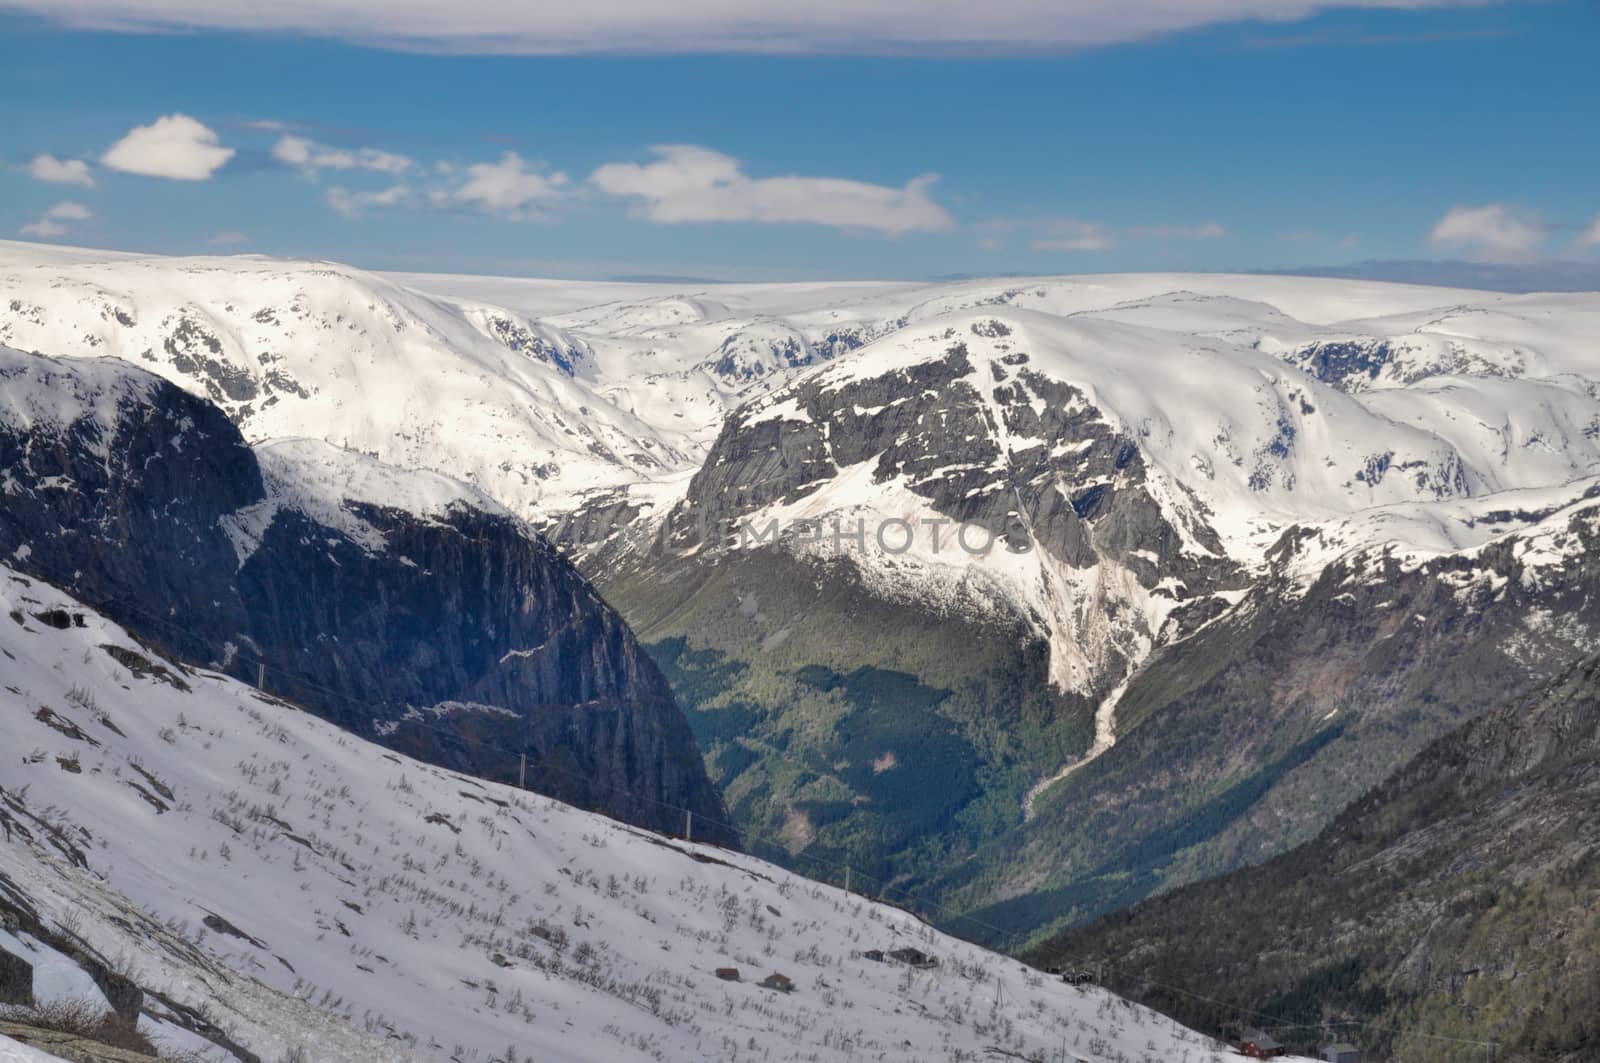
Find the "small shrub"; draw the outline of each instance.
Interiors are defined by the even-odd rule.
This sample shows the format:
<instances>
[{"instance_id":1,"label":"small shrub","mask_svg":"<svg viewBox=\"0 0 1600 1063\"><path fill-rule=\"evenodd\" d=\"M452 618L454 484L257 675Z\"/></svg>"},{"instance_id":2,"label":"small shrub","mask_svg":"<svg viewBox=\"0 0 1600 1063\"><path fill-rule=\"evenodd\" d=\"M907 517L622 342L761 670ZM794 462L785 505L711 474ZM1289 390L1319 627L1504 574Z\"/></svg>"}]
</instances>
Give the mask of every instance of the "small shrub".
<instances>
[{"instance_id":1,"label":"small shrub","mask_svg":"<svg viewBox=\"0 0 1600 1063\"><path fill-rule=\"evenodd\" d=\"M152 1056L156 1055L156 1047L133 1023L112 1012L103 1010L87 1000L47 1002L30 1009L12 1009L8 1016L13 1020L43 1029L66 1033L112 1047Z\"/></svg>"}]
</instances>

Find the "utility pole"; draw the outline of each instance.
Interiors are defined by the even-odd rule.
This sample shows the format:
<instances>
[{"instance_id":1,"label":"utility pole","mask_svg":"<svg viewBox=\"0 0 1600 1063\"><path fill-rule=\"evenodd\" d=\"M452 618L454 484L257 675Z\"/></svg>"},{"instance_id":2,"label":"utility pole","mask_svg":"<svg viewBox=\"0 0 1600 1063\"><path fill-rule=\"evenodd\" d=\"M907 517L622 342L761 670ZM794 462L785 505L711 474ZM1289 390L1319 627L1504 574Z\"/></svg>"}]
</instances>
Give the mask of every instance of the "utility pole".
<instances>
[{"instance_id":1,"label":"utility pole","mask_svg":"<svg viewBox=\"0 0 1600 1063\"><path fill-rule=\"evenodd\" d=\"M519 778L519 789L526 789L526 753L524 750L520 755Z\"/></svg>"},{"instance_id":2,"label":"utility pole","mask_svg":"<svg viewBox=\"0 0 1600 1063\"><path fill-rule=\"evenodd\" d=\"M692 835L693 815L692 810L686 810L686 826L685 837L686 841L692 842Z\"/></svg>"},{"instance_id":3,"label":"utility pole","mask_svg":"<svg viewBox=\"0 0 1600 1063\"><path fill-rule=\"evenodd\" d=\"M845 870L845 883L844 888L846 893L851 892L851 869L849 865L846 865Z\"/></svg>"},{"instance_id":4,"label":"utility pole","mask_svg":"<svg viewBox=\"0 0 1600 1063\"><path fill-rule=\"evenodd\" d=\"M264 666L263 662L258 661L258 671L257 684L258 690L265 691Z\"/></svg>"}]
</instances>

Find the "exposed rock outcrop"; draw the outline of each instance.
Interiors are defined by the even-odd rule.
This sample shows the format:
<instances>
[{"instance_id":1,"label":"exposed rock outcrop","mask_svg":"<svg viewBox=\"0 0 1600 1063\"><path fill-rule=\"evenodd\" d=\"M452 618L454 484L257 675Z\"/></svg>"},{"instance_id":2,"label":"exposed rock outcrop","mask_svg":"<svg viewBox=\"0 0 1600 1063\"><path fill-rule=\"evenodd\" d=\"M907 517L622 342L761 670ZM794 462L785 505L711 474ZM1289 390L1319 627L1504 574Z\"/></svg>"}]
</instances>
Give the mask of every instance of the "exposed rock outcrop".
<instances>
[{"instance_id":1,"label":"exposed rock outcrop","mask_svg":"<svg viewBox=\"0 0 1600 1063\"><path fill-rule=\"evenodd\" d=\"M691 734L660 672L589 583L523 522L469 489L439 477L402 473L322 444L303 443L254 451L218 408L128 364L110 359L58 360L0 350L0 550L17 568L63 586L174 657L218 668L421 758L502 780L515 780L525 751L529 784L550 795L651 827L680 831L688 810L700 821L697 838L728 840L720 798L706 777Z\"/></svg>"}]
</instances>

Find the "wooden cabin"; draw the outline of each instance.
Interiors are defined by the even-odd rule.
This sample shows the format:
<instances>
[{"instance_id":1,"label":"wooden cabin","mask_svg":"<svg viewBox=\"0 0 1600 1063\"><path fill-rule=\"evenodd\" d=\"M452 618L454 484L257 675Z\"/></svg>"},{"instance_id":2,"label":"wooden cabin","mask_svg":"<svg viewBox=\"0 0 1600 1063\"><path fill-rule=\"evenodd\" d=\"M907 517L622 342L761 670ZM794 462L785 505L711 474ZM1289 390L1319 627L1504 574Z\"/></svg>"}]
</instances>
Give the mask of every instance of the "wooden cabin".
<instances>
[{"instance_id":1,"label":"wooden cabin","mask_svg":"<svg viewBox=\"0 0 1600 1063\"><path fill-rule=\"evenodd\" d=\"M1258 1029L1247 1029L1242 1035L1239 1047L1240 1052L1248 1058L1261 1059L1275 1059L1285 1055L1284 1045L1265 1032Z\"/></svg>"}]
</instances>

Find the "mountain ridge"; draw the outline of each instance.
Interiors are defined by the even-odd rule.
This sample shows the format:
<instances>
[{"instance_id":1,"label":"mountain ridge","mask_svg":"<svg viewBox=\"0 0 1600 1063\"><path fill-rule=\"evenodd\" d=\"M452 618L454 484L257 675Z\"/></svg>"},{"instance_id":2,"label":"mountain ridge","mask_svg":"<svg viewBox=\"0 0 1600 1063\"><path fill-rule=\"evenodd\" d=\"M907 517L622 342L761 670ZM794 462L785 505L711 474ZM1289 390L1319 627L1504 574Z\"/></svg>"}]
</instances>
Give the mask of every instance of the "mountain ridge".
<instances>
[{"instance_id":1,"label":"mountain ridge","mask_svg":"<svg viewBox=\"0 0 1600 1063\"><path fill-rule=\"evenodd\" d=\"M217 407L119 359L57 360L0 349L0 467L7 503L0 515L0 553L21 569L63 582L176 656L223 670L314 708L344 727L465 771L515 778L520 750L546 790L635 821L671 830L683 808L701 813L707 836L732 841L717 825L726 818L670 691L623 621L543 538L503 508L442 477L391 470L320 443L279 443L263 449L263 462Z\"/></svg>"},{"instance_id":2,"label":"mountain ridge","mask_svg":"<svg viewBox=\"0 0 1600 1063\"><path fill-rule=\"evenodd\" d=\"M1600 977L1594 963L1594 900L1600 881L1593 813L1600 790L1600 658L1589 656L1536 690L1476 718L1435 742L1337 816L1315 839L1265 863L1177 890L1048 941L1030 953L1037 962L1110 963L1109 984L1202 1027L1224 1021L1238 1008L1257 1009L1293 1023L1349 1017L1352 1030L1395 1058L1438 1061L1481 1058L1482 1044L1498 1042L1507 1061L1591 1059L1600 1035L1593 1021ZM1235 924L1226 948L1198 956L1191 943L1198 937L1214 940L1218 921ZM1220 983L1229 986L1232 1008L1205 1004L1195 996ZM1246 928L1233 913L1252 912Z\"/></svg>"},{"instance_id":3,"label":"mountain ridge","mask_svg":"<svg viewBox=\"0 0 1600 1063\"><path fill-rule=\"evenodd\" d=\"M1026 936L1295 844L1430 740L1582 656L1594 638L1580 504L1600 471L1600 373L1593 346L1600 299L1263 276L1158 274L994 279L942 284L626 285L415 275L386 279L335 269L334 288L436 322L447 342L416 363L375 344L374 361L447 385L461 365L513 364L556 390L517 392L574 431L550 441L541 481L511 435L450 439L361 419L370 405L352 391L308 432L463 478L545 529L630 621L673 688L744 832L787 839L767 856L847 864ZM233 310L185 270L226 271L231 260L114 260L7 245L5 270L55 309L68 354L94 353L90 335L140 357L133 335L79 297L82 277L113 278L152 306L151 276L214 316L281 304L250 277L314 288L329 279L321 266L246 260ZM873 534L898 522L965 521L994 551L879 550ZM227 358L311 361L319 335L257 330ZM729 520L784 527L778 541L701 543L700 530ZM1144 855L1136 869L1106 863L1110 840ZM376 343L380 323L328 342ZM0 330L37 327L0 305ZM169 362L161 370L193 390L206 385ZM1453 659L1456 673L1406 653Z\"/></svg>"}]
</instances>

